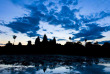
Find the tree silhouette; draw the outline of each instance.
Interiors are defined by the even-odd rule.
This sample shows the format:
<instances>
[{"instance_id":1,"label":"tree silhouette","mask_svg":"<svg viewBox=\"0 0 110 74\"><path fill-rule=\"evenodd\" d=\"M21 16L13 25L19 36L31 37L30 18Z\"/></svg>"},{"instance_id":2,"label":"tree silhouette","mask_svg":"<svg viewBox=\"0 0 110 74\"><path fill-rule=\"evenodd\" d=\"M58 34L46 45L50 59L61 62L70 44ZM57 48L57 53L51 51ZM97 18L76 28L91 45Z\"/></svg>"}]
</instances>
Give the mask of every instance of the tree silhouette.
<instances>
[{"instance_id":1,"label":"tree silhouette","mask_svg":"<svg viewBox=\"0 0 110 74\"><path fill-rule=\"evenodd\" d=\"M70 42L72 38L70 36L69 38Z\"/></svg>"},{"instance_id":2,"label":"tree silhouette","mask_svg":"<svg viewBox=\"0 0 110 74\"><path fill-rule=\"evenodd\" d=\"M71 40L71 37L69 37L69 40Z\"/></svg>"},{"instance_id":3,"label":"tree silhouette","mask_svg":"<svg viewBox=\"0 0 110 74\"><path fill-rule=\"evenodd\" d=\"M14 45L16 37L18 36L14 35L13 34L13 38L14 40L13 45Z\"/></svg>"},{"instance_id":4,"label":"tree silhouette","mask_svg":"<svg viewBox=\"0 0 110 74\"><path fill-rule=\"evenodd\" d=\"M87 56L93 56L97 57L99 56L103 57L105 56L110 57L109 53L110 47L110 43L106 42L102 45L98 44L98 42L95 42L95 43L87 41L87 39L83 40L85 41L85 47L80 41L76 42L75 41L71 42L67 41L66 44L62 45L58 43L56 43L56 39L55 37L52 39L48 40L48 37L45 35L47 34L45 34L42 41L40 41L40 37L38 36L35 41L35 45L31 43L33 42L30 41L29 40L27 45L22 45L20 41L19 44L15 46L14 47L14 43L13 42L12 44L9 40L8 42L4 47L0 47L0 54L16 54L14 53L19 54L59 54L72 55ZM73 38L69 37L69 40L75 40L75 38L71 37ZM17 36L13 35L14 42L15 42L15 40ZM10 50L7 49L11 49L11 53ZM104 54L102 53L106 53L106 55ZM85 50L82 50L83 49Z\"/></svg>"},{"instance_id":5,"label":"tree silhouette","mask_svg":"<svg viewBox=\"0 0 110 74\"><path fill-rule=\"evenodd\" d=\"M85 39L85 44L86 46L87 39Z\"/></svg>"},{"instance_id":6,"label":"tree silhouette","mask_svg":"<svg viewBox=\"0 0 110 74\"><path fill-rule=\"evenodd\" d=\"M87 39L85 39L85 42L87 42Z\"/></svg>"}]
</instances>

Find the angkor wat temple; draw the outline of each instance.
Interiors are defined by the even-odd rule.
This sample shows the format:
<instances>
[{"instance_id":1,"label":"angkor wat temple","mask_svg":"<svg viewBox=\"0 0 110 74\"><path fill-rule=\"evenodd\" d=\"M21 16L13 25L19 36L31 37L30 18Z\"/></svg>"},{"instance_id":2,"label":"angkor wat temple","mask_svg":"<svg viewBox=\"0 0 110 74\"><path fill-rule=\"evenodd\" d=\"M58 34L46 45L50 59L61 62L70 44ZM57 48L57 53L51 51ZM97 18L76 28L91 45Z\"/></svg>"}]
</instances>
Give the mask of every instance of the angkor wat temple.
<instances>
[{"instance_id":1,"label":"angkor wat temple","mask_svg":"<svg viewBox=\"0 0 110 74\"><path fill-rule=\"evenodd\" d=\"M105 42L103 45L98 44L98 42L93 43L91 42L87 42L89 41L85 40L85 45L83 45L80 41L76 42L67 42L63 45L56 43L56 39L55 37L52 39L48 40L47 36L45 34L42 41L41 42L39 35L35 40L35 44L32 44L31 41L28 41L27 45L22 45L21 41L20 43L19 41L18 45L15 45L13 44L9 41L4 47L0 47L0 54L59 54L68 55L83 56L88 56L103 57L110 57L109 51L110 49L110 43Z\"/></svg>"}]
</instances>

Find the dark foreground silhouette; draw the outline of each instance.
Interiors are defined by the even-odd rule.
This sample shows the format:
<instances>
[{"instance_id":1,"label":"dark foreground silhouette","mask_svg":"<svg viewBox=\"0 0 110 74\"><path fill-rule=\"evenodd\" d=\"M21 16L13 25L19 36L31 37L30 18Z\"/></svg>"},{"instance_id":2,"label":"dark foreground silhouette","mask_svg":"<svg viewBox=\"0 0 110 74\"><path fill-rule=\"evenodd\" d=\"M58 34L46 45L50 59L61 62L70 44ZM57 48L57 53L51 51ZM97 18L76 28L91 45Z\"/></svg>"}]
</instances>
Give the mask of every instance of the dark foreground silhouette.
<instances>
[{"instance_id":1,"label":"dark foreground silhouette","mask_svg":"<svg viewBox=\"0 0 110 74\"><path fill-rule=\"evenodd\" d=\"M27 45L22 45L21 41L18 45L15 45L10 42L10 41L5 45L7 46L1 47L0 48L0 54L55 54L70 55L85 56L101 57L110 57L110 52L109 54L110 47L110 43L107 43L107 42L102 45L99 45L98 42L95 42L93 45L91 42L87 42L86 38L85 41L85 46L83 45L82 44L80 41L76 42L66 42L66 44L65 45L57 44L56 41L55 36L52 41L51 39L49 40L48 40L46 35L44 35L43 39L41 42L39 36L36 38L35 43L34 45L31 44L31 40L30 42L29 40Z\"/></svg>"}]
</instances>

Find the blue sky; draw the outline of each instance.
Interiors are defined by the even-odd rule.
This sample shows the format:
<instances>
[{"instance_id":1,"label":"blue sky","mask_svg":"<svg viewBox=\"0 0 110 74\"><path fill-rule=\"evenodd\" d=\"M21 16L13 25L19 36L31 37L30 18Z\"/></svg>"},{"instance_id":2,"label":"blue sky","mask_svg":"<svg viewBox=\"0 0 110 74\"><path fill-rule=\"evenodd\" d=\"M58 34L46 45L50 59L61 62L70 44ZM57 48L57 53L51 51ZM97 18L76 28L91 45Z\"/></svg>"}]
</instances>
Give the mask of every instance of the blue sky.
<instances>
[{"instance_id":1,"label":"blue sky","mask_svg":"<svg viewBox=\"0 0 110 74\"><path fill-rule=\"evenodd\" d=\"M97 41L101 43L105 42L106 41L110 42L110 4L109 6L110 0L5 0L0 0L0 45L2 45L6 43L10 40L12 43L13 41L12 35L17 35L16 44L18 44L18 42L22 42L23 44L27 44L27 41L31 39L34 44L35 37L40 36L42 40L42 38L44 34L48 34L47 35L49 39L55 37L56 37L58 43L64 44L67 41L69 41L68 37L72 37L72 41L82 41L82 42L86 39L93 42Z\"/></svg>"}]
</instances>

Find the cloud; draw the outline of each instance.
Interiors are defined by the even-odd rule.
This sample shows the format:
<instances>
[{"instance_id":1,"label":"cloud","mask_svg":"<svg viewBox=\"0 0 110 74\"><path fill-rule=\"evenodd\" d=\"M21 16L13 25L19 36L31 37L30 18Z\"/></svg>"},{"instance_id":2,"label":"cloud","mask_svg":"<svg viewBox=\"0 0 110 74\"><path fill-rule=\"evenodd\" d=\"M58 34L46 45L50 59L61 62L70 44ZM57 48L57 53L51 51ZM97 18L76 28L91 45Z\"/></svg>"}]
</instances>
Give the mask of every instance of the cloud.
<instances>
[{"instance_id":1,"label":"cloud","mask_svg":"<svg viewBox=\"0 0 110 74\"><path fill-rule=\"evenodd\" d=\"M105 32L110 30L110 26L105 27L101 27L97 25L99 24L91 23L93 24L86 24L87 28L88 29L82 29L79 33L75 34L74 33L75 38L81 38L81 41L84 41L86 39L90 40L99 39L104 37L102 34L102 32Z\"/></svg>"},{"instance_id":2,"label":"cloud","mask_svg":"<svg viewBox=\"0 0 110 74\"><path fill-rule=\"evenodd\" d=\"M6 45L1 43L0 43L0 45Z\"/></svg>"},{"instance_id":3,"label":"cloud","mask_svg":"<svg viewBox=\"0 0 110 74\"><path fill-rule=\"evenodd\" d=\"M32 37L38 36L42 35L41 36L45 33L51 36L50 37L54 36L59 37L59 39L60 41L62 36L65 40L66 39L70 36L75 38L76 39L80 39L82 42L85 39L91 40L98 39L105 37L105 36L102 35L102 32L105 32L110 30L110 27L108 26L101 27L101 26L97 21L104 19L106 17L110 16L110 13L105 11L100 11L102 12L95 13L88 15L83 15L79 14L80 20L77 16L76 13L79 13L81 9L74 7L77 6L79 1L77 0L29 0L25 1L21 0L20 1L14 0L10 0L15 4L21 6L25 9L27 9L29 13L25 16L20 17L16 18L15 17L15 21L11 22L8 24L5 25L13 30L13 32L18 33L18 32L27 34L27 36ZM51 28L53 29L50 29Z\"/></svg>"},{"instance_id":4,"label":"cloud","mask_svg":"<svg viewBox=\"0 0 110 74\"><path fill-rule=\"evenodd\" d=\"M110 16L110 12L101 11L100 13L97 13L86 16L82 15L80 15L81 19L83 22L84 23L96 22L97 21L106 17Z\"/></svg>"},{"instance_id":5,"label":"cloud","mask_svg":"<svg viewBox=\"0 0 110 74\"><path fill-rule=\"evenodd\" d=\"M86 39L91 40L100 39L104 37L106 37L102 35L102 32L106 32L110 30L110 26L104 23L101 24L96 21L105 20L103 19L109 16L110 16L110 13L108 12L106 12L102 11L102 12L94 14L88 15L90 16L80 15L80 18L81 16L80 22L83 22L81 24L83 25L79 27L81 28L79 30L81 31L77 34L72 34L76 37L75 38L80 38L81 41L84 41ZM74 37L72 38L73 40L74 38Z\"/></svg>"},{"instance_id":6,"label":"cloud","mask_svg":"<svg viewBox=\"0 0 110 74\"><path fill-rule=\"evenodd\" d=\"M75 18L76 20L75 15L74 13L79 11L76 9L71 9L67 6L70 5L77 5L77 0L72 1L70 0L63 0L65 1L60 0L56 1L57 0L51 1L47 0L49 1L43 0L42 1L36 0L31 0L33 1L27 0L26 2L21 0L22 1L10 0L14 3L22 6L26 9L29 10L29 11L31 13L26 16L15 18L15 21L12 22L6 25L6 26L11 28L15 33L21 32L22 33L26 33L29 37L33 37L41 34L37 34L37 32L40 28L39 27L39 23L40 21L49 22L49 24L55 25L59 25L60 24L63 28L68 29L72 29L70 28L77 29L78 29L78 28L77 24L72 23L76 21L74 21ZM51 34L53 34L52 32ZM60 9L62 10L59 10ZM58 12L59 11L61 12Z\"/></svg>"},{"instance_id":7,"label":"cloud","mask_svg":"<svg viewBox=\"0 0 110 74\"><path fill-rule=\"evenodd\" d=\"M4 33L6 32L2 32L0 29L0 34L3 33Z\"/></svg>"},{"instance_id":8,"label":"cloud","mask_svg":"<svg viewBox=\"0 0 110 74\"><path fill-rule=\"evenodd\" d=\"M95 22L98 24L103 27L108 26L110 26L110 21L109 23L110 17L110 16L108 16L104 18L97 21Z\"/></svg>"},{"instance_id":9,"label":"cloud","mask_svg":"<svg viewBox=\"0 0 110 74\"><path fill-rule=\"evenodd\" d=\"M39 25L39 18L35 17L37 18L33 17L19 17L21 18L16 18L16 21L14 21L6 25L7 26L11 28L15 33L22 32L20 33L25 33L29 36L36 36L36 34L37 36L36 31L39 30L38 23ZM30 33L30 31L31 31L31 32Z\"/></svg>"},{"instance_id":10,"label":"cloud","mask_svg":"<svg viewBox=\"0 0 110 74\"><path fill-rule=\"evenodd\" d=\"M66 41L66 39L57 39L57 41Z\"/></svg>"},{"instance_id":11,"label":"cloud","mask_svg":"<svg viewBox=\"0 0 110 74\"><path fill-rule=\"evenodd\" d=\"M31 16L35 15L33 16L39 16L41 21L48 22L50 23L48 24L57 25L61 24L63 28L68 29L72 29L70 28L77 29L78 29L78 26L79 24L75 22L79 22L78 21L75 15L75 11L76 12L80 11L77 9L71 9L67 6L60 6L62 7L59 6L54 7L54 8L48 7L48 4L47 6L43 4L39 4L36 6L37 5L33 6L30 6L30 5L26 7L31 10ZM59 8L60 7L61 10L60 11L57 9L56 8ZM41 12L38 12L39 10ZM36 11L37 9L38 11ZM49 10L50 9L52 10ZM40 15L37 15L38 14Z\"/></svg>"},{"instance_id":12,"label":"cloud","mask_svg":"<svg viewBox=\"0 0 110 74\"><path fill-rule=\"evenodd\" d=\"M6 25L0 24L0 35L3 34L7 35L8 33L12 33L11 30L12 32L11 28L4 26Z\"/></svg>"},{"instance_id":13,"label":"cloud","mask_svg":"<svg viewBox=\"0 0 110 74\"><path fill-rule=\"evenodd\" d=\"M43 36L44 34L48 34L46 35L50 38L57 37L57 39L60 38L58 39L65 38L63 39L68 39L70 35L72 38L72 34L70 33L76 34L74 33L78 33L78 31L74 30L70 29L72 30L65 30L65 29L60 26L62 25L53 25L46 22L40 21L39 28L40 26L40 30L37 31L37 34L39 34Z\"/></svg>"},{"instance_id":14,"label":"cloud","mask_svg":"<svg viewBox=\"0 0 110 74\"><path fill-rule=\"evenodd\" d=\"M75 13L79 11L78 9L72 9L72 10L67 6L63 6L62 5L61 10L60 12L56 12L52 15L54 16L51 16L51 19L46 21L49 22L51 24L57 25L61 24L63 28L68 29L77 29L79 28L78 24L79 25L78 21L79 22L76 17ZM55 16L56 16L56 17L55 18Z\"/></svg>"},{"instance_id":15,"label":"cloud","mask_svg":"<svg viewBox=\"0 0 110 74\"><path fill-rule=\"evenodd\" d=\"M102 44L106 43L104 42L110 43L110 41L102 41L97 43Z\"/></svg>"},{"instance_id":16,"label":"cloud","mask_svg":"<svg viewBox=\"0 0 110 74\"><path fill-rule=\"evenodd\" d=\"M59 0L59 3L69 5L74 4L72 5L77 5L78 4L78 0Z\"/></svg>"}]
</instances>

